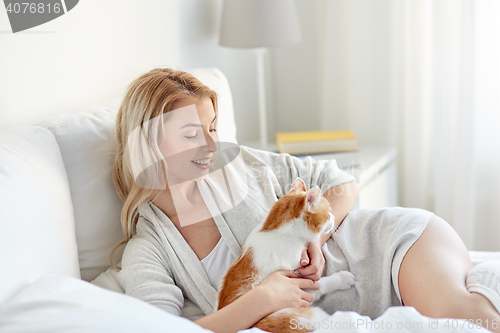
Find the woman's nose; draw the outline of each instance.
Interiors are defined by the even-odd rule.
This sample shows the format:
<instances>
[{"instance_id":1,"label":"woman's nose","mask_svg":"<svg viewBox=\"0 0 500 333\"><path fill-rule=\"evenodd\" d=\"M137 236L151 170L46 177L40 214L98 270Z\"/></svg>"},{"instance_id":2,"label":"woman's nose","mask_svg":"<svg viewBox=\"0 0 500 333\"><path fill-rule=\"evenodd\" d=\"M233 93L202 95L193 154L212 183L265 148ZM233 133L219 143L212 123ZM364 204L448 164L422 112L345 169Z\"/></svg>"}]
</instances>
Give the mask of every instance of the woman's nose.
<instances>
[{"instance_id":1,"label":"woman's nose","mask_svg":"<svg viewBox=\"0 0 500 333\"><path fill-rule=\"evenodd\" d=\"M210 132L206 132L208 133L205 133L205 138L208 149L211 152L215 152L218 150L217 143L217 142L213 136Z\"/></svg>"}]
</instances>

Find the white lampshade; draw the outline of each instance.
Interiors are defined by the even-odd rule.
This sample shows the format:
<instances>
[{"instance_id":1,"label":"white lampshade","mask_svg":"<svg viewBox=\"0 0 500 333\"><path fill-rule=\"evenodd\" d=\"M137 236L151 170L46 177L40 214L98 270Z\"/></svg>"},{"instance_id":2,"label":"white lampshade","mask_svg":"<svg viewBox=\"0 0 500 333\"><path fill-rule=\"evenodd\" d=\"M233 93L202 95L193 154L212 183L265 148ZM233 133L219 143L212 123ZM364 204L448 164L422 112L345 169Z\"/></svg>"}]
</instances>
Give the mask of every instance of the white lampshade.
<instances>
[{"instance_id":1,"label":"white lampshade","mask_svg":"<svg viewBox=\"0 0 500 333\"><path fill-rule=\"evenodd\" d=\"M293 44L297 43L301 41L301 34L294 0L225 0L223 10L223 14L220 35L220 44L224 46L248 48L269 47Z\"/></svg>"}]
</instances>

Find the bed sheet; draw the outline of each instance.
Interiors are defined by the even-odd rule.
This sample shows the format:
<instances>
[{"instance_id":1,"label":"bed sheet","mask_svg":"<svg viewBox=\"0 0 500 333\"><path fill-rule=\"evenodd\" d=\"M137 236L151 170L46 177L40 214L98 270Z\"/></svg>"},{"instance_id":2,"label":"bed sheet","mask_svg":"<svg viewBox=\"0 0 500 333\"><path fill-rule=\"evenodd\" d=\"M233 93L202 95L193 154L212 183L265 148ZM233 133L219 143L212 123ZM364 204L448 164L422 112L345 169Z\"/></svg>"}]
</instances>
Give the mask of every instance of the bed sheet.
<instances>
[{"instance_id":1,"label":"bed sheet","mask_svg":"<svg viewBox=\"0 0 500 333\"><path fill-rule=\"evenodd\" d=\"M458 319L436 319L427 317L422 315L412 307L404 306L397 307L390 307L384 314L372 321L368 316L362 316L356 312L348 311L339 311L333 314L328 320L316 324L315 333L337 332L348 333L362 332L391 333L399 332L416 333L441 333L490 332L484 327L478 324ZM266 332L256 328L245 330L238 333L257 333ZM294 328L298 328L296 323L292 323L290 327ZM491 329L491 322L489 326Z\"/></svg>"},{"instance_id":2,"label":"bed sheet","mask_svg":"<svg viewBox=\"0 0 500 333\"><path fill-rule=\"evenodd\" d=\"M54 273L50 273L33 282L9 300L0 305L0 331L23 333L34 332L61 333L70 332L128 332L132 333L141 332L181 333L210 332L185 318L168 313L130 296L104 289L75 278ZM316 324L315 331L319 333L332 332L433 332L489 332L483 327L463 320L453 319L433 319L420 315L413 307L391 307L381 316L374 320L351 311L336 312L326 321ZM239 331L246 333L259 333L264 331L255 328ZM292 328L298 324L291 322Z\"/></svg>"}]
</instances>

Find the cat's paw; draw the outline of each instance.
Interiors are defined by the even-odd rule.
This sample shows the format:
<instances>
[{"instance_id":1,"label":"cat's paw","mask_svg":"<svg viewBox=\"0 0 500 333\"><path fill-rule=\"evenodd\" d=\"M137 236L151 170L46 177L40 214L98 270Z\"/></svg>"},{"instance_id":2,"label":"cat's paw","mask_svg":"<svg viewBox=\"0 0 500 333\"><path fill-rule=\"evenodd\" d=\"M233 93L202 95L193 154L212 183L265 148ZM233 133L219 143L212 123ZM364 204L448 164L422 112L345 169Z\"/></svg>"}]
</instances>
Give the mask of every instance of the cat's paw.
<instances>
[{"instance_id":1,"label":"cat's paw","mask_svg":"<svg viewBox=\"0 0 500 333\"><path fill-rule=\"evenodd\" d=\"M343 290L351 288L355 283L354 276L351 272L347 271L340 271L333 274L329 276L323 277L318 281L319 288L319 292L321 295L332 292L338 290Z\"/></svg>"},{"instance_id":2,"label":"cat's paw","mask_svg":"<svg viewBox=\"0 0 500 333\"><path fill-rule=\"evenodd\" d=\"M347 271L341 271L337 273L336 274L340 281L339 280L338 289L342 290L351 288L355 283L354 275L351 272Z\"/></svg>"}]
</instances>

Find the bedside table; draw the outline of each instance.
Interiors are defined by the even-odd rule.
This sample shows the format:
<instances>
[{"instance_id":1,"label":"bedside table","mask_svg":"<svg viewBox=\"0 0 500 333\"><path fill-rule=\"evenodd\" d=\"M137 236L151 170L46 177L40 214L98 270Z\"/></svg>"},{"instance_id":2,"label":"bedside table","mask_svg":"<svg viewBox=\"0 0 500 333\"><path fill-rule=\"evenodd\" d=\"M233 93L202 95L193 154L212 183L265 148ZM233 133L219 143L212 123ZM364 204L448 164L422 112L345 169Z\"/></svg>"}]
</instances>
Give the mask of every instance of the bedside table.
<instances>
[{"instance_id":1,"label":"bedside table","mask_svg":"<svg viewBox=\"0 0 500 333\"><path fill-rule=\"evenodd\" d=\"M328 159L336 159L339 166L342 170L354 176L359 190L359 197L352 210L369 208L398 206L397 183L397 169L396 162L397 152L396 148L380 146L366 146L360 148L357 152L345 153L309 155L315 160ZM297 156L300 158L306 158L301 156Z\"/></svg>"},{"instance_id":2,"label":"bedside table","mask_svg":"<svg viewBox=\"0 0 500 333\"><path fill-rule=\"evenodd\" d=\"M310 155L314 160L329 159L336 159L339 166L342 170L347 172L355 177L359 192L359 198L351 210L370 208L398 206L397 166L396 162L397 154L397 149L389 146L363 146L356 152L320 154ZM260 149L257 142L249 142L241 144ZM265 150L277 152L275 145L270 144ZM297 157L302 158L307 157L302 155Z\"/></svg>"}]
</instances>

